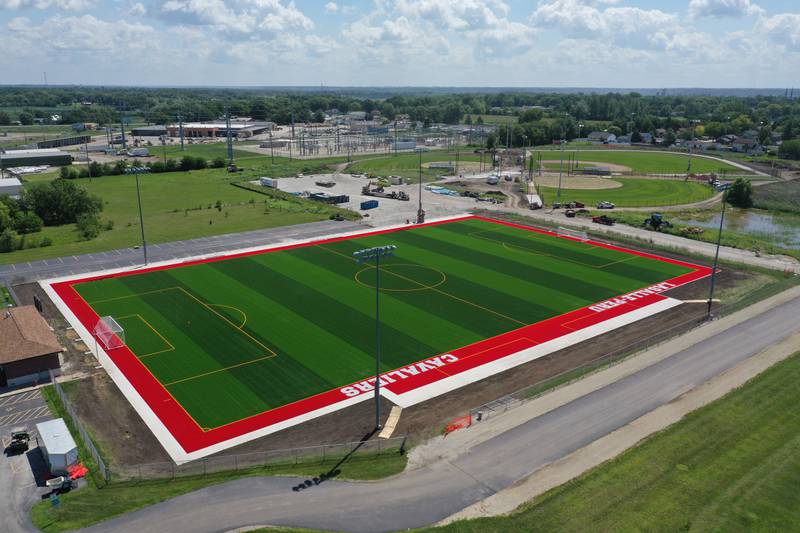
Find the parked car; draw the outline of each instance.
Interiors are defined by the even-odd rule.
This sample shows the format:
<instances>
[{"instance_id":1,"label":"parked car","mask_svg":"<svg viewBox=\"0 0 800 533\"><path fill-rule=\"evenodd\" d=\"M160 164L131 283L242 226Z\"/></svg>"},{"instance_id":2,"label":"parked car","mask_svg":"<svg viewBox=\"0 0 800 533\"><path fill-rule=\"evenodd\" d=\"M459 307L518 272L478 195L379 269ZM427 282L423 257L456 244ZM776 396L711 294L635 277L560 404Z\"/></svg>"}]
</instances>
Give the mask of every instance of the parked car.
<instances>
[{"instance_id":1,"label":"parked car","mask_svg":"<svg viewBox=\"0 0 800 533\"><path fill-rule=\"evenodd\" d=\"M596 216L592 218L592 222L604 225L613 226L616 220L612 218L605 215L599 215L601 216Z\"/></svg>"},{"instance_id":2,"label":"parked car","mask_svg":"<svg viewBox=\"0 0 800 533\"><path fill-rule=\"evenodd\" d=\"M596 207L598 208L596 209L613 209L615 208L615 204L606 201L602 201L597 203Z\"/></svg>"}]
</instances>

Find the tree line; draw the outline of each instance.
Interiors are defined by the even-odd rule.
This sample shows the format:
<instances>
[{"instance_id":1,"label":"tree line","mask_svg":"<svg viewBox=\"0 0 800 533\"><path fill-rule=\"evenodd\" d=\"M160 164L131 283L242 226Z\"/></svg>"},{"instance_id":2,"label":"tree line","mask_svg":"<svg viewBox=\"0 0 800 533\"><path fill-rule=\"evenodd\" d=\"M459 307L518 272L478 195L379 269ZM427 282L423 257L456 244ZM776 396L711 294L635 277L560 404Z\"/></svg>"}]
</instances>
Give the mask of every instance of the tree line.
<instances>
[{"instance_id":1,"label":"tree line","mask_svg":"<svg viewBox=\"0 0 800 533\"><path fill-rule=\"evenodd\" d=\"M42 239L31 239L29 235L40 232L44 226L57 226L75 223L78 231L84 239L93 239L104 229L110 229L110 223L102 224L99 216L103 206L101 199L70 181L62 179L56 179L50 182L33 185L24 189L20 198L13 198L7 195L0 195L0 253L9 252L25 248L52 245L51 240L46 237Z\"/></svg>"},{"instance_id":2,"label":"tree line","mask_svg":"<svg viewBox=\"0 0 800 533\"><path fill-rule=\"evenodd\" d=\"M174 123L178 115L192 121L217 119L228 109L233 115L273 121L282 125L307 122L320 122L325 113L335 109L344 113L352 111L378 112L388 122L403 114L418 122L455 124L477 115L502 115L517 116L523 124L539 123L547 136L544 124L556 122L559 130L573 132L594 121L625 132L650 132L659 127L674 131L693 126L711 136L767 127L783 134L785 139L800 136L800 100L777 96L643 95L635 92L602 94L510 92L419 93L397 90L354 90L350 92L217 88L0 87L0 125L23 116L27 120L46 118L57 112L60 123L91 122L116 125L124 117L155 124ZM373 93L388 93L380 97L369 96ZM531 130L530 136L538 136L540 132Z\"/></svg>"}]
</instances>

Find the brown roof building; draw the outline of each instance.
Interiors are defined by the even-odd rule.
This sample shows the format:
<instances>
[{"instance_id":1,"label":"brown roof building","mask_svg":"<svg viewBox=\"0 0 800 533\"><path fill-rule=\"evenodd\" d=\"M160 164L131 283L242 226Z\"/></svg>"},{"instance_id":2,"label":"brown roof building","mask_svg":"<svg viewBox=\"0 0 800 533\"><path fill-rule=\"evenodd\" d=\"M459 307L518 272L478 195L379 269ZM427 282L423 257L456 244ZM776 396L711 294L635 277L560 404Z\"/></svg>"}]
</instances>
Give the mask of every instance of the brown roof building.
<instances>
[{"instance_id":1,"label":"brown roof building","mask_svg":"<svg viewBox=\"0 0 800 533\"><path fill-rule=\"evenodd\" d=\"M59 355L62 349L54 333L44 319L33 306L23 306L0 311L0 387L23 385L27 383L48 379L49 370L60 371Z\"/></svg>"}]
</instances>

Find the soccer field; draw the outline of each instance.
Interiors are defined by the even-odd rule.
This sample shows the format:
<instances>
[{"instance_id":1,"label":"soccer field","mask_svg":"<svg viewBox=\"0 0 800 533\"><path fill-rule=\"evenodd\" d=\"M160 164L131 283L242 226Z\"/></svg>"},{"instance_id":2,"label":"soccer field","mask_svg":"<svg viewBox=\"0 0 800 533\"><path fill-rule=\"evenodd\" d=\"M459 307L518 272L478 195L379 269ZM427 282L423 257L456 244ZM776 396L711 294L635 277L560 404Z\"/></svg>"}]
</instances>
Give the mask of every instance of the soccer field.
<instances>
[{"instance_id":1,"label":"soccer field","mask_svg":"<svg viewBox=\"0 0 800 533\"><path fill-rule=\"evenodd\" d=\"M142 365L168 394L164 402L177 404L203 432L211 432L272 411L323 397L332 390L344 397L357 396L371 387L366 380L375 375L375 267L355 261L352 253L362 248L390 244L398 246L394 256L381 261L381 299L382 371L388 373L424 361L438 374L450 376L447 353L574 312L603 301L662 282L696 276L701 267L604 245L598 245L477 218L467 219L348 238L339 238L242 256L115 275L70 283L86 312L77 311L83 322L110 315L124 328L127 350ZM539 343L532 329L524 340ZM567 332L581 329L580 323L571 328L563 320ZM131 364L114 360L119 367Z\"/></svg>"}]
</instances>

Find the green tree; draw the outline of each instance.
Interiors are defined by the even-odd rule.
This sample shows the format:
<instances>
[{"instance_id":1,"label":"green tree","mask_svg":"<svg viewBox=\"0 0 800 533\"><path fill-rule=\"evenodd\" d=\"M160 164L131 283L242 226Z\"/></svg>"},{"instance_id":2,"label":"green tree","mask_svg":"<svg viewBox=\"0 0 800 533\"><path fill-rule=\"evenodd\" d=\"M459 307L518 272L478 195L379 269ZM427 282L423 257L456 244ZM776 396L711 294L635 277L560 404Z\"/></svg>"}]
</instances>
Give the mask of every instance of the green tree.
<instances>
[{"instance_id":1,"label":"green tree","mask_svg":"<svg viewBox=\"0 0 800 533\"><path fill-rule=\"evenodd\" d=\"M20 234L24 234L35 233L41 231L43 226L43 220L33 212L26 212L17 216L14 221L14 229Z\"/></svg>"},{"instance_id":2,"label":"green tree","mask_svg":"<svg viewBox=\"0 0 800 533\"><path fill-rule=\"evenodd\" d=\"M14 251L19 248L19 240L17 236L8 228L0 232L0 253L5 253Z\"/></svg>"},{"instance_id":3,"label":"green tree","mask_svg":"<svg viewBox=\"0 0 800 533\"><path fill-rule=\"evenodd\" d=\"M794 139L796 140L784 140L781 144L779 149L779 153L780 157L788 159L800 160L800 140Z\"/></svg>"},{"instance_id":4,"label":"green tree","mask_svg":"<svg viewBox=\"0 0 800 533\"><path fill-rule=\"evenodd\" d=\"M733 206L743 208L749 208L753 206L752 193L752 185L750 179L741 178L737 178L728 190L725 198L727 202Z\"/></svg>"},{"instance_id":5,"label":"green tree","mask_svg":"<svg viewBox=\"0 0 800 533\"><path fill-rule=\"evenodd\" d=\"M12 225L12 217L9 209L7 205L0 203L0 231L3 231Z\"/></svg>"},{"instance_id":6,"label":"green tree","mask_svg":"<svg viewBox=\"0 0 800 533\"><path fill-rule=\"evenodd\" d=\"M487 150L492 151L496 149L497 145L497 138L496 134L493 132L487 136L486 141L486 148Z\"/></svg>"},{"instance_id":7,"label":"green tree","mask_svg":"<svg viewBox=\"0 0 800 533\"><path fill-rule=\"evenodd\" d=\"M11 123L11 119L9 114L8 113L4 111L0 111L0 125L8 125Z\"/></svg>"},{"instance_id":8,"label":"green tree","mask_svg":"<svg viewBox=\"0 0 800 533\"><path fill-rule=\"evenodd\" d=\"M22 125L32 125L34 116L27 112L22 112L18 115L18 119Z\"/></svg>"},{"instance_id":9,"label":"green tree","mask_svg":"<svg viewBox=\"0 0 800 533\"><path fill-rule=\"evenodd\" d=\"M631 135L631 142L634 143L641 143L642 141L642 136L640 132L638 131L634 131Z\"/></svg>"},{"instance_id":10,"label":"green tree","mask_svg":"<svg viewBox=\"0 0 800 533\"><path fill-rule=\"evenodd\" d=\"M101 230L101 224L99 216L97 213L86 213L79 216L76 224L79 234L86 240L90 240L97 237Z\"/></svg>"}]
</instances>

